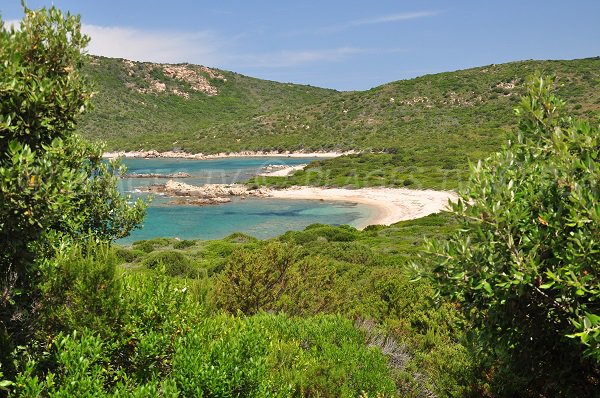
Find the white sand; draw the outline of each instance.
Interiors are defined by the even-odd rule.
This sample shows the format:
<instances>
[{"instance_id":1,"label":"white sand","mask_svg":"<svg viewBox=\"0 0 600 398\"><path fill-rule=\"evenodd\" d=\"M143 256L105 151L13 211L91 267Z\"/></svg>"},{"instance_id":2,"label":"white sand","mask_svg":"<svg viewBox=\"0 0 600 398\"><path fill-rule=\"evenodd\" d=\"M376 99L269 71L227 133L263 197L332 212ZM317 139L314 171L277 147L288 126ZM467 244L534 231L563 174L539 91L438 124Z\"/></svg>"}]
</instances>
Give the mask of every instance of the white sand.
<instances>
[{"instance_id":1,"label":"white sand","mask_svg":"<svg viewBox=\"0 0 600 398\"><path fill-rule=\"evenodd\" d=\"M366 204L374 207L377 211L374 217L358 227L364 228L368 225L375 224L389 225L401 221L419 218L447 209L448 200L457 200L457 193L446 191L422 190L414 190L402 188L371 188L355 189L304 187L294 187L284 190L273 190L269 193L269 197L285 199L303 199L320 200L341 201Z\"/></svg>"},{"instance_id":2,"label":"white sand","mask_svg":"<svg viewBox=\"0 0 600 398\"><path fill-rule=\"evenodd\" d=\"M207 154L198 153L194 154L183 152L172 152L174 151L160 152L152 150L148 151L131 151L105 152L103 155L104 158L172 158L195 159L199 160L241 157L279 157L302 158L330 158L350 154L359 153L355 151L339 152L278 152L248 151L227 153Z\"/></svg>"},{"instance_id":3,"label":"white sand","mask_svg":"<svg viewBox=\"0 0 600 398\"><path fill-rule=\"evenodd\" d=\"M276 170L263 172L258 174L258 176L280 177L284 177L292 175L295 171L301 170L308 165L306 164L300 164L302 165L288 166L282 167Z\"/></svg>"}]
</instances>

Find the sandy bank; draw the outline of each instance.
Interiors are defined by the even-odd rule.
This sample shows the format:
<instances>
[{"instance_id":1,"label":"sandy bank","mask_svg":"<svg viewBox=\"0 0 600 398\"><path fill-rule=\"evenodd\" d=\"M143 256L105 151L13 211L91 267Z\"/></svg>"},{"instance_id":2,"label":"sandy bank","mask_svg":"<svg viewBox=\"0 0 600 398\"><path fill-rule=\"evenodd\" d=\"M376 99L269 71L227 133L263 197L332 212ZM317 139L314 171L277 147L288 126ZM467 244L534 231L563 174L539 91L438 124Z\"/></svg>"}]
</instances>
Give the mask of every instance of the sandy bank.
<instances>
[{"instance_id":1,"label":"sandy bank","mask_svg":"<svg viewBox=\"0 0 600 398\"><path fill-rule=\"evenodd\" d=\"M168 158L191 159L202 160L226 158L245 157L277 157L306 158L317 157L328 158L357 153L356 151L340 152L298 152L254 151L247 151L226 153L208 154L204 154L200 153L194 154L183 152L176 152L172 151L162 152L152 150L148 151L129 151L107 152L103 153L104 158L149 158Z\"/></svg>"},{"instance_id":2,"label":"sandy bank","mask_svg":"<svg viewBox=\"0 0 600 398\"><path fill-rule=\"evenodd\" d=\"M457 196L454 192L427 190L414 190L402 188L371 188L355 189L304 187L294 187L284 190L273 190L269 191L269 197L285 199L303 199L337 201L360 203L372 206L377 210L376 215L358 227L362 228L374 224L390 225L399 221L421 218L430 214L439 212L447 208L448 200L456 200Z\"/></svg>"},{"instance_id":3,"label":"sandy bank","mask_svg":"<svg viewBox=\"0 0 600 398\"><path fill-rule=\"evenodd\" d=\"M281 177L285 177L291 175L296 171L304 169L308 164L300 164L302 165L288 166L283 165L279 167L271 166L275 168L258 174L258 176Z\"/></svg>"}]
</instances>

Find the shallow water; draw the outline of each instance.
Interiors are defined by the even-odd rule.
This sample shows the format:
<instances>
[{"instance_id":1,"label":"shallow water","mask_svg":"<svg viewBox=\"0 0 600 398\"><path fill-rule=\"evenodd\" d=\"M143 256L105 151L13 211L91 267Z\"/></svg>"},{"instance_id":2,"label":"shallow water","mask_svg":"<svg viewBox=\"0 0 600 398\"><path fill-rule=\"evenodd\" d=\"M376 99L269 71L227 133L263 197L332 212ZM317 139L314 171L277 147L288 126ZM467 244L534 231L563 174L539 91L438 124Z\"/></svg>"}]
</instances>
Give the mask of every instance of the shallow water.
<instances>
[{"instance_id":1,"label":"shallow water","mask_svg":"<svg viewBox=\"0 0 600 398\"><path fill-rule=\"evenodd\" d=\"M273 199L265 198L234 199L231 203L209 206L175 205L168 204L169 198L155 196L147 211L142 229L133 231L131 235L120 242L124 243L156 237L178 237L184 239L216 239L224 237L234 232L241 232L260 238L266 238L279 235L289 230L300 230L313 223L322 223L336 225L347 224L355 226L362 225L373 215L374 209L366 205L333 201ZM244 182L270 164L296 165L307 163L315 159L299 158L265 158L232 158L208 160L162 159L124 159L130 173L149 173L170 174L178 172L188 172L193 177L176 180L192 184ZM135 197L144 195L137 192L138 187L164 182L168 179L139 179L121 179L120 186L122 191L130 193Z\"/></svg>"}]
</instances>

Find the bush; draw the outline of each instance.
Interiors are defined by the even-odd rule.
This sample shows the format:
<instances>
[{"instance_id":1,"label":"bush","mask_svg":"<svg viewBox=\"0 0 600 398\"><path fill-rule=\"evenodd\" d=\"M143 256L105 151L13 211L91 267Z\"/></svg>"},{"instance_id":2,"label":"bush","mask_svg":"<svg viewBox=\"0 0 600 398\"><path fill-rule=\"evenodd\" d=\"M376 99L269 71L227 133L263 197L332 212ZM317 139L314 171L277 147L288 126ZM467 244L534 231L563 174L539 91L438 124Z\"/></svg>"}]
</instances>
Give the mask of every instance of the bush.
<instances>
[{"instance_id":1,"label":"bush","mask_svg":"<svg viewBox=\"0 0 600 398\"><path fill-rule=\"evenodd\" d=\"M181 250L189 248L195 246L196 242L197 241L189 240L182 240L177 242L173 245L174 250L175 249L179 249Z\"/></svg>"},{"instance_id":2,"label":"bush","mask_svg":"<svg viewBox=\"0 0 600 398\"><path fill-rule=\"evenodd\" d=\"M150 253L155 250L155 248L153 244L147 241L143 240L139 241L137 241L132 244L134 245L132 245L135 250L140 251L146 253Z\"/></svg>"},{"instance_id":3,"label":"bush","mask_svg":"<svg viewBox=\"0 0 600 398\"><path fill-rule=\"evenodd\" d=\"M206 271L197 267L190 258L181 252L172 250L166 250L153 253L142 262L147 268L157 270L165 273L166 275L174 277L187 277L194 278L206 276Z\"/></svg>"},{"instance_id":4,"label":"bush","mask_svg":"<svg viewBox=\"0 0 600 398\"><path fill-rule=\"evenodd\" d=\"M334 260L354 264L368 266L374 266L381 265L381 258L367 245L356 242L328 242L316 241L305 245L304 251L307 255L316 256L320 256Z\"/></svg>"},{"instance_id":5,"label":"bush","mask_svg":"<svg viewBox=\"0 0 600 398\"><path fill-rule=\"evenodd\" d=\"M100 245L90 242L86 244L79 244L58 255L56 259L49 261L42 269L44 282L39 286L41 297L38 307L40 317L36 337L43 342L60 332L69 332L89 327L104 336L111 335L116 331L114 326L119 324L120 313L118 307L120 296L121 286L116 274L117 258L108 245Z\"/></svg>"},{"instance_id":6,"label":"bush","mask_svg":"<svg viewBox=\"0 0 600 398\"><path fill-rule=\"evenodd\" d=\"M252 243L258 242L258 239L252 236L242 233L237 232L229 235L222 240L224 240L228 242L241 244Z\"/></svg>"},{"instance_id":7,"label":"bush","mask_svg":"<svg viewBox=\"0 0 600 398\"><path fill-rule=\"evenodd\" d=\"M113 249L116 258L123 262L128 263L135 262L142 258L145 254L143 251L135 249L131 249L120 246L115 246Z\"/></svg>"},{"instance_id":8,"label":"bush","mask_svg":"<svg viewBox=\"0 0 600 398\"><path fill-rule=\"evenodd\" d=\"M297 396L356 397L363 391L372 394L392 395L396 388L387 366L387 358L377 349L365 347L363 335L349 321L338 316L321 316L306 318L261 314L251 317L207 316L183 289L177 289L160 279L137 279L125 280L122 308L128 309L124 329L130 334L120 339L103 339L90 329L57 335L44 359L54 364L50 370L38 359L30 359L15 379L12 393L21 397L52 396L218 396L290 397Z\"/></svg>"},{"instance_id":9,"label":"bush","mask_svg":"<svg viewBox=\"0 0 600 398\"><path fill-rule=\"evenodd\" d=\"M92 92L81 72L88 37L81 34L79 17L63 14L54 7L35 11L25 8L25 16L17 28L5 26L0 20L0 139L0 262L0 365L8 365L6 355L17 346L30 341L36 318L37 285L43 282L41 269L52 257L75 241L81 241L87 238L108 242L125 236L142 221L144 206L140 200L133 204L117 190L117 177L123 171L117 161L105 162L102 158L102 146L84 141L75 133L77 120L89 106Z\"/></svg>"},{"instance_id":10,"label":"bush","mask_svg":"<svg viewBox=\"0 0 600 398\"><path fill-rule=\"evenodd\" d=\"M215 298L217 306L233 313L240 311L245 314L250 315L273 304L283 294L289 278L289 270L298 258L298 252L292 245L275 242L271 242L262 248L254 250L248 249L239 249L233 252L222 275L215 285Z\"/></svg>"},{"instance_id":11,"label":"bush","mask_svg":"<svg viewBox=\"0 0 600 398\"><path fill-rule=\"evenodd\" d=\"M350 226L334 226L319 224L314 224L307 227L302 231L288 232L282 236L282 240L290 240L298 244L304 244L320 240L331 242L350 242L356 240L359 232L354 228Z\"/></svg>"},{"instance_id":12,"label":"bush","mask_svg":"<svg viewBox=\"0 0 600 398\"><path fill-rule=\"evenodd\" d=\"M600 368L600 276L597 271L600 259L600 161L598 156L600 132L585 122L562 117L559 112L564 103L551 93L551 80L536 77L528 83L529 96L522 99L518 113L521 118L519 132L505 149L473 167L468 187L453 208L454 213L462 218L462 225L451 239L442 243L431 243L430 250L434 253L432 274L441 292L458 301L465 315L473 321L485 347L496 354L500 364L508 367L497 372L506 376L503 393L510 395L516 393L585 396L598 389L596 379Z\"/></svg>"}]
</instances>

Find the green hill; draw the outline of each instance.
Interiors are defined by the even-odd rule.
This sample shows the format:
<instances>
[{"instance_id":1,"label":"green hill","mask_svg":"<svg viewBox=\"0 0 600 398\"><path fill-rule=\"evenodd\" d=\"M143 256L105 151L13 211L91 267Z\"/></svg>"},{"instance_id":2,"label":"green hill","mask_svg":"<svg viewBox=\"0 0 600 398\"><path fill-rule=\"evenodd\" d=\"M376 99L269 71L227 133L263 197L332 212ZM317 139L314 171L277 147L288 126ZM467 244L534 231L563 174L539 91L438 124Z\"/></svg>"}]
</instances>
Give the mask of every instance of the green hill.
<instances>
[{"instance_id":1,"label":"green hill","mask_svg":"<svg viewBox=\"0 0 600 398\"><path fill-rule=\"evenodd\" d=\"M236 147L235 142L224 142L220 133L217 137L207 136L208 132L225 130L224 126L229 126L273 112L281 112L316 103L325 98L336 95L337 91L306 86L273 82L243 76L239 74L196 65L184 64L173 65L133 62L126 60L101 57L90 57L90 61L85 70L95 87L96 93L94 100L95 108L85 116L81 129L88 138L103 140L108 144L108 149L148 149L169 150L175 148L198 151L206 147L208 152Z\"/></svg>"},{"instance_id":2,"label":"green hill","mask_svg":"<svg viewBox=\"0 0 600 398\"><path fill-rule=\"evenodd\" d=\"M415 79L392 82L367 91L343 92L299 85L279 83L252 78L229 72L188 64L171 65L133 62L127 60L93 57L86 70L96 86L95 109L84 117L81 129L87 137L106 141L108 150L179 150L207 153L249 150L357 150L385 152L389 155L347 157L310 166L314 171L329 170L325 179L322 173L298 173L302 179L289 181L323 185L386 185L447 188L455 187L466 169L467 159L479 159L499 147L513 124L512 110L522 93L524 79L537 71L557 76L558 95L568 100L570 113L593 118L600 112L600 58L559 61L523 61L424 76Z\"/></svg>"}]
</instances>

